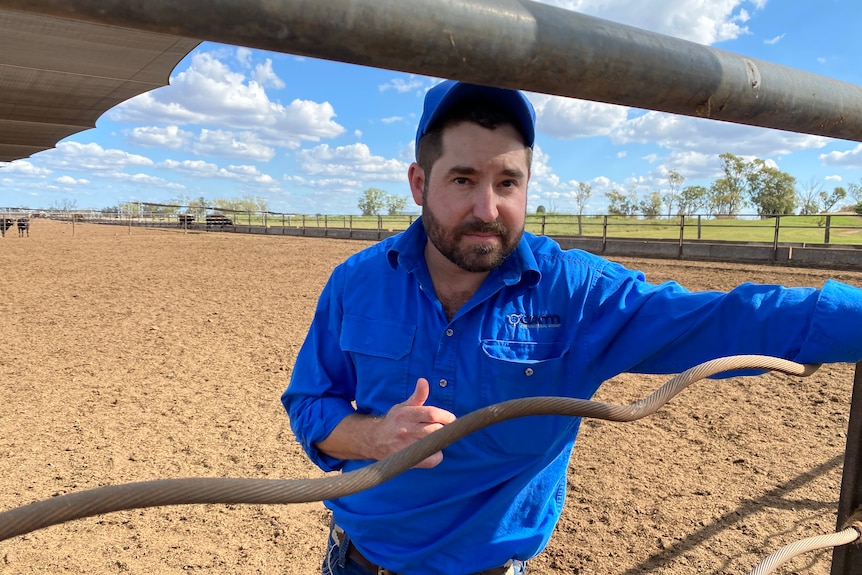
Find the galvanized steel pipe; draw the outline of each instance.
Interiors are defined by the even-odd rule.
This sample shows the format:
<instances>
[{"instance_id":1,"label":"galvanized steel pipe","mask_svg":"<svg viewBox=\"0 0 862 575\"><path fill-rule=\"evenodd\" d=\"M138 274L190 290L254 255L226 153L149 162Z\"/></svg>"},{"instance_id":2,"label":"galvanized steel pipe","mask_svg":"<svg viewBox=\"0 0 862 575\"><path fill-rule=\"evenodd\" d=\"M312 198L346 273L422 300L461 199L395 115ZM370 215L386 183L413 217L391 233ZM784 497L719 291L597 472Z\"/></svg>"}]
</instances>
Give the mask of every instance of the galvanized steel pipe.
<instances>
[{"instance_id":1,"label":"galvanized steel pipe","mask_svg":"<svg viewBox=\"0 0 862 575\"><path fill-rule=\"evenodd\" d=\"M527 0L74 0L0 0L0 9L10 9L350 63L712 119L857 141L862 141L862 87L845 82Z\"/></svg>"}]
</instances>

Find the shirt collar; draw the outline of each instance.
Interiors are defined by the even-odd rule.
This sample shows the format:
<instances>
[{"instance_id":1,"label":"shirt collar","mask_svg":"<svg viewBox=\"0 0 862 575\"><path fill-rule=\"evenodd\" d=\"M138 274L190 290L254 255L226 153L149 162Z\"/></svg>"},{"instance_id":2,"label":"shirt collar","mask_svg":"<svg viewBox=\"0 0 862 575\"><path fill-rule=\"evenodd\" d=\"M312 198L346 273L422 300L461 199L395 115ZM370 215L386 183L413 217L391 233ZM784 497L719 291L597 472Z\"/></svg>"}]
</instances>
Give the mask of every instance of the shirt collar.
<instances>
[{"instance_id":1,"label":"shirt collar","mask_svg":"<svg viewBox=\"0 0 862 575\"><path fill-rule=\"evenodd\" d=\"M537 262L530 245L531 241L535 236L525 231L516 249L510 254L499 268L492 273L489 277L498 277L505 285L514 285L522 281L529 287L537 285L541 277ZM427 236L420 217L398 236L387 252L388 263L393 270L401 266L409 273L413 273L420 266L425 266L424 253Z\"/></svg>"}]
</instances>

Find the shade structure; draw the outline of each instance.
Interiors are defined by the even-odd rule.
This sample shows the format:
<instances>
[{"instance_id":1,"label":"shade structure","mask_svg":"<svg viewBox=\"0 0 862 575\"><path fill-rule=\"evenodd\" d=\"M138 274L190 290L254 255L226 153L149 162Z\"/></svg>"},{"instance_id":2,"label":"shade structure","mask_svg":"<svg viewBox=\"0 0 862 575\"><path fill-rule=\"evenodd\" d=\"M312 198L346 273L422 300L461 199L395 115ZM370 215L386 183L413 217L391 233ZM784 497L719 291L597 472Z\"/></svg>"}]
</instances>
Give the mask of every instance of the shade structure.
<instances>
[{"instance_id":1,"label":"shade structure","mask_svg":"<svg viewBox=\"0 0 862 575\"><path fill-rule=\"evenodd\" d=\"M95 127L97 120L105 111L130 98L167 84L172 70L198 44L199 40L125 28L74 21L47 16L0 9L0 161L7 162L27 157L54 146L65 137Z\"/></svg>"},{"instance_id":2,"label":"shade structure","mask_svg":"<svg viewBox=\"0 0 862 575\"><path fill-rule=\"evenodd\" d=\"M529 0L149 0L0 0L0 8L177 36L490 85L763 127L858 141L862 141L862 86L860 86Z\"/></svg>"}]
</instances>

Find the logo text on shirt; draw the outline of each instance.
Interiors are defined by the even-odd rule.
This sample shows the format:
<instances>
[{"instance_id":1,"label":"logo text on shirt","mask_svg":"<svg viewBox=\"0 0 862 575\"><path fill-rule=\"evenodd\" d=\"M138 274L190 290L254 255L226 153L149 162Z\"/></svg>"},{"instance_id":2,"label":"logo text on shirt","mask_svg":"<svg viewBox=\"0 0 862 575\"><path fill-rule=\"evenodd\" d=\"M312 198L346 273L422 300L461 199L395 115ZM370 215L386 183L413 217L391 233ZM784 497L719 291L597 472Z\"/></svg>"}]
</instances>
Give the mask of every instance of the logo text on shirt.
<instances>
[{"instance_id":1,"label":"logo text on shirt","mask_svg":"<svg viewBox=\"0 0 862 575\"><path fill-rule=\"evenodd\" d=\"M522 313L513 313L506 316L507 320L511 325L516 327L520 326L528 328L557 328L561 326L561 317L556 314L530 315Z\"/></svg>"}]
</instances>

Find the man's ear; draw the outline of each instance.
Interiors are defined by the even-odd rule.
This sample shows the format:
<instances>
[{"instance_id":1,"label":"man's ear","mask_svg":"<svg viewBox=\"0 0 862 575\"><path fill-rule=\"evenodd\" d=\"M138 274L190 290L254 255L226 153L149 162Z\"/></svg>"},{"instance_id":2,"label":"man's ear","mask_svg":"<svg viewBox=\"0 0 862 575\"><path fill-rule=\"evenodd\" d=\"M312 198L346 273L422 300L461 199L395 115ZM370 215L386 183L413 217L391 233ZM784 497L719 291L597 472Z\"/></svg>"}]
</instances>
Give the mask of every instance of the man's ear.
<instances>
[{"instance_id":1,"label":"man's ear","mask_svg":"<svg viewBox=\"0 0 862 575\"><path fill-rule=\"evenodd\" d=\"M423 192L425 184L425 173L423 168L417 163L415 162L410 165L408 172L408 179L411 191L414 201L418 206L422 206L423 201Z\"/></svg>"}]
</instances>

